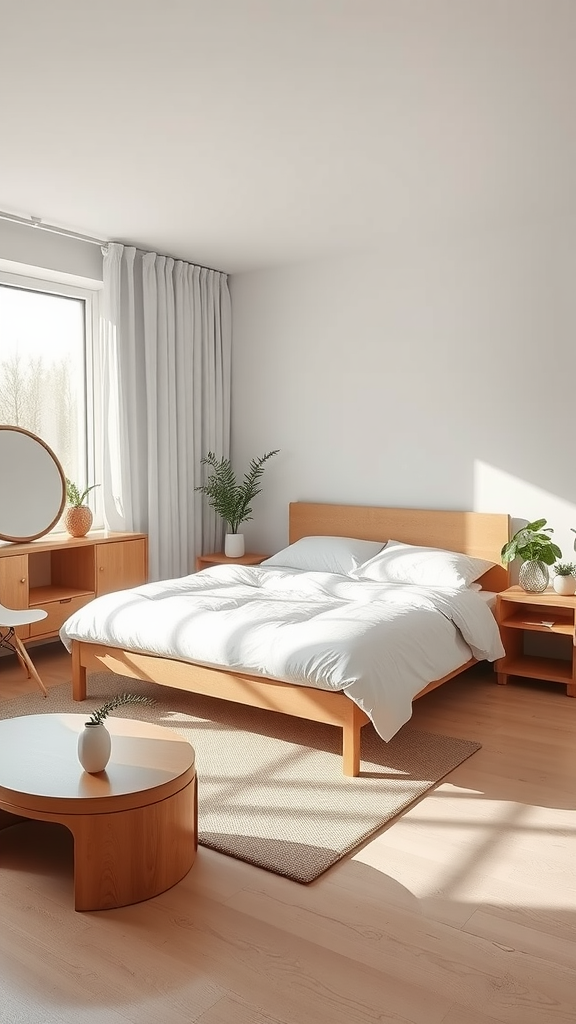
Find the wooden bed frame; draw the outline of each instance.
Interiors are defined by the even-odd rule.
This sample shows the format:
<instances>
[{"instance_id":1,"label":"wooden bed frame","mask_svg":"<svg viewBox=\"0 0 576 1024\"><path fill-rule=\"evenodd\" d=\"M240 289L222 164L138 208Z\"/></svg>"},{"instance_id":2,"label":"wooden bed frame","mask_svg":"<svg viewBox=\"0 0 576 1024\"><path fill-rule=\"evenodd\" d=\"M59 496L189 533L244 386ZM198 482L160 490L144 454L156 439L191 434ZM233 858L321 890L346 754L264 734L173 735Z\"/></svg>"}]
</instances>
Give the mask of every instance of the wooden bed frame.
<instances>
[{"instance_id":1,"label":"wooden bed frame","mask_svg":"<svg viewBox=\"0 0 576 1024\"><path fill-rule=\"evenodd\" d=\"M359 775L361 729L370 719L342 692L322 690L210 668L148 654L77 641L72 641L73 700L86 699L86 672L105 669L126 676L337 726L343 731L343 770L345 775ZM509 586L508 570L499 564L501 547L509 540L509 516L502 514L354 506L297 502L289 505L289 543L310 535L345 536L368 540L395 540L458 551L499 563L479 580L483 589L498 592ZM450 674L429 684L415 696L421 697L474 664L476 659L471 659Z\"/></svg>"}]
</instances>

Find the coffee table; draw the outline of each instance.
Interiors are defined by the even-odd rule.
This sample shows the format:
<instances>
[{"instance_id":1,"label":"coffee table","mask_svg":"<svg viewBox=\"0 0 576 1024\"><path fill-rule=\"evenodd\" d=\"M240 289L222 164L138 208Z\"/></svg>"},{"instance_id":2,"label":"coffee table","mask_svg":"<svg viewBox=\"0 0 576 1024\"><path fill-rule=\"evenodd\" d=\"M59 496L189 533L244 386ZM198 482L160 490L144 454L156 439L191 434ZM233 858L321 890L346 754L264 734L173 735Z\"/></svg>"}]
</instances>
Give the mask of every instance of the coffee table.
<instances>
[{"instance_id":1,"label":"coffee table","mask_svg":"<svg viewBox=\"0 0 576 1024\"><path fill-rule=\"evenodd\" d=\"M78 714L43 714L0 720L0 830L31 818L60 823L70 830L74 839L74 898L76 911L111 909L139 902L164 892L183 878L193 865L197 850L197 786L194 749L184 738L165 727L122 718L108 718L106 724L112 738L112 754L106 770L96 775L85 773L77 758L77 741L87 716Z\"/></svg>"}]
</instances>

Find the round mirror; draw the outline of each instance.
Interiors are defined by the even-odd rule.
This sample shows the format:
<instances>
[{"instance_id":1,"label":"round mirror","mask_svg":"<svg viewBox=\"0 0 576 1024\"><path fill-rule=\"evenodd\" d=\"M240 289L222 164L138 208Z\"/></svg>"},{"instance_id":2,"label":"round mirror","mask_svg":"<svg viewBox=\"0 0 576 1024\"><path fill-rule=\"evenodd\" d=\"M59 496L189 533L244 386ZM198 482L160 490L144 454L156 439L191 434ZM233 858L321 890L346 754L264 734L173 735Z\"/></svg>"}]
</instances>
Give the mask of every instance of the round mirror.
<instances>
[{"instance_id":1,"label":"round mirror","mask_svg":"<svg viewBox=\"0 0 576 1024\"><path fill-rule=\"evenodd\" d=\"M22 428L0 424L0 465L2 476L2 486L0 494L0 540L22 542L33 540L49 532L56 524L62 513L66 497L66 483L63 470L55 454L41 438Z\"/></svg>"}]
</instances>

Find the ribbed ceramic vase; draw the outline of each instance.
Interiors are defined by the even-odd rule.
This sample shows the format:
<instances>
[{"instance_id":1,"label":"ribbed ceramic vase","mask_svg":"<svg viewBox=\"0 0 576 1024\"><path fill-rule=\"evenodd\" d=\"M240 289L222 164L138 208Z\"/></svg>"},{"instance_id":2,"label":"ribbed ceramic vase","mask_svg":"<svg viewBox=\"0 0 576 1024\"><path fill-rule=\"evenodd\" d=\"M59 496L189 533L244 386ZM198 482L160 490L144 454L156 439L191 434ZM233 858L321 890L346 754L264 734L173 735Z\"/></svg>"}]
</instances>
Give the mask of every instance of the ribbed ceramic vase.
<instances>
[{"instance_id":1,"label":"ribbed ceramic vase","mask_svg":"<svg viewBox=\"0 0 576 1024\"><path fill-rule=\"evenodd\" d=\"M111 737L104 724L87 722L78 738L78 759L86 772L94 774L104 770L109 760L111 752Z\"/></svg>"},{"instance_id":2,"label":"ribbed ceramic vase","mask_svg":"<svg viewBox=\"0 0 576 1024\"><path fill-rule=\"evenodd\" d=\"M541 592L545 590L549 584L549 573L548 566L543 562L535 560L527 560L522 563L519 572L519 584L526 592Z\"/></svg>"},{"instance_id":3,"label":"ribbed ceramic vase","mask_svg":"<svg viewBox=\"0 0 576 1024\"><path fill-rule=\"evenodd\" d=\"M77 506L70 505L66 507L64 514L64 525L68 533L74 537L83 537L88 533L93 521L93 515L91 510L87 505Z\"/></svg>"}]
</instances>

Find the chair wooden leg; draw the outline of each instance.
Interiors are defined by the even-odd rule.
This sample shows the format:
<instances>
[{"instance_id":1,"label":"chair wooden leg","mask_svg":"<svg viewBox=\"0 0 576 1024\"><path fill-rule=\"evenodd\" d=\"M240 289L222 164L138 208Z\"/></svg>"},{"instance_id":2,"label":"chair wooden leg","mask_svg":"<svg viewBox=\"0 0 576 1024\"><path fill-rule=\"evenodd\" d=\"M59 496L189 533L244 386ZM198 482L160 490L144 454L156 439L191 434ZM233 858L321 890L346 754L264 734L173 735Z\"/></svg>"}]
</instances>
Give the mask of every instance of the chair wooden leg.
<instances>
[{"instance_id":1,"label":"chair wooden leg","mask_svg":"<svg viewBox=\"0 0 576 1024\"><path fill-rule=\"evenodd\" d=\"M28 678L31 678L31 674L27 664L22 655L20 651L17 647L13 645L13 649L21 666L26 674Z\"/></svg>"},{"instance_id":2,"label":"chair wooden leg","mask_svg":"<svg viewBox=\"0 0 576 1024\"><path fill-rule=\"evenodd\" d=\"M33 676L43 693L44 697L47 697L47 691L37 671L24 646L17 635L14 635L12 642L14 643L16 653L22 665L25 667L28 672L29 677Z\"/></svg>"}]
</instances>

